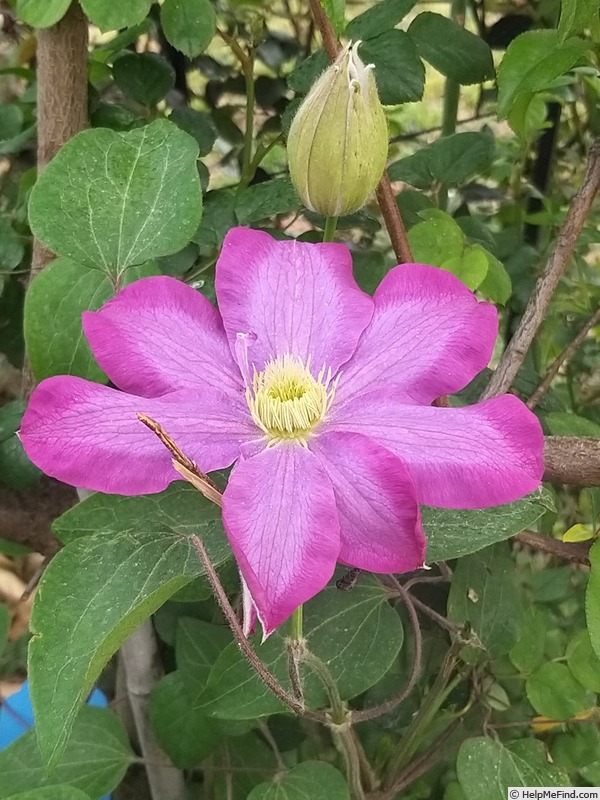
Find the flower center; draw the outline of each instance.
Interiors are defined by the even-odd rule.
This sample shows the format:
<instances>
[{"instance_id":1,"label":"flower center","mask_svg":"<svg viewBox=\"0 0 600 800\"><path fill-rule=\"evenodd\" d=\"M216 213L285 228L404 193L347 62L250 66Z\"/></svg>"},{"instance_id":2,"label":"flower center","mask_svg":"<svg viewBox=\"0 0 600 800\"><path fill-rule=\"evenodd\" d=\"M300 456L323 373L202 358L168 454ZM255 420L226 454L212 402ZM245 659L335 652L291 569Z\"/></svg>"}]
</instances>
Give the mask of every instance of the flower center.
<instances>
[{"instance_id":1,"label":"flower center","mask_svg":"<svg viewBox=\"0 0 600 800\"><path fill-rule=\"evenodd\" d=\"M305 364L298 356L284 355L268 362L262 372L254 372L252 383L246 390L246 399L254 421L270 438L269 446L285 440L295 440L306 446L307 436L323 418L331 405L337 384L337 378L332 381L331 369L323 367L315 379L310 370L310 360Z\"/></svg>"}]
</instances>

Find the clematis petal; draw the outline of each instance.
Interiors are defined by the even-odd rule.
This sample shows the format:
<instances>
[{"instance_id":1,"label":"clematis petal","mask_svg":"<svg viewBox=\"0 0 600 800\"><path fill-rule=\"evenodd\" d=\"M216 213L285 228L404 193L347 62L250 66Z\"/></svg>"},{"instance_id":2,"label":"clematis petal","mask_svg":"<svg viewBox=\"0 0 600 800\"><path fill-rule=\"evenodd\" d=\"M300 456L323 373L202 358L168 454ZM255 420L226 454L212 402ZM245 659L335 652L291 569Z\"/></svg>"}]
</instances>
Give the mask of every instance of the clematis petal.
<instances>
[{"instance_id":1,"label":"clematis petal","mask_svg":"<svg viewBox=\"0 0 600 800\"><path fill-rule=\"evenodd\" d=\"M357 399L333 410L327 424L331 430L358 432L370 437L399 457L406 465L415 484L419 503L449 508L482 508L510 502L518 499L539 487L543 472L542 454L543 436L540 424L534 414L515 396L505 395L471 406L460 408L440 408L428 406L403 405L392 392L382 392Z\"/></svg>"},{"instance_id":2,"label":"clematis petal","mask_svg":"<svg viewBox=\"0 0 600 800\"><path fill-rule=\"evenodd\" d=\"M417 569L424 564L426 543L421 523L415 488L407 469L399 459L374 441L359 434L329 432L311 439L309 445L326 472L333 486L340 523L341 548L339 560L351 566L379 573L405 572Z\"/></svg>"},{"instance_id":3,"label":"clematis petal","mask_svg":"<svg viewBox=\"0 0 600 800\"><path fill-rule=\"evenodd\" d=\"M43 381L35 390L21 424L20 437L28 456L45 473L66 483L91 490L128 495L159 492L180 476L172 467L170 454L154 433L137 419L137 412L144 413L158 422L188 456L207 472L229 466L239 455L241 445L257 435L249 414L242 415L229 398L216 392L203 394L193 391L179 391L157 398L142 398L74 377L58 376Z\"/></svg>"},{"instance_id":4,"label":"clematis petal","mask_svg":"<svg viewBox=\"0 0 600 800\"><path fill-rule=\"evenodd\" d=\"M173 278L161 276L141 279L127 286L98 311L83 313L83 329L97 361L113 383L123 390L146 397L155 397L175 390L206 386L218 389L230 395L243 394L241 375L232 357L218 311L206 298L189 286Z\"/></svg>"},{"instance_id":5,"label":"clematis petal","mask_svg":"<svg viewBox=\"0 0 600 800\"><path fill-rule=\"evenodd\" d=\"M265 634L269 634L299 606L319 592L332 576L340 549L339 525L333 489L325 471L313 453L300 446L292 444L272 447L249 459L239 461L233 471L223 497L223 518L225 529L244 579L250 592Z\"/></svg>"},{"instance_id":6,"label":"clematis petal","mask_svg":"<svg viewBox=\"0 0 600 800\"><path fill-rule=\"evenodd\" d=\"M376 389L394 389L402 392L405 402L430 404L436 397L458 391L489 363L498 331L497 311L493 306L478 301L470 290L452 274L436 268L418 264L406 264L394 268L383 279L374 296L375 307L373 317L362 337L351 360L344 367L337 394L337 402L341 403Z\"/></svg>"},{"instance_id":7,"label":"clematis petal","mask_svg":"<svg viewBox=\"0 0 600 800\"><path fill-rule=\"evenodd\" d=\"M372 315L372 299L358 287L353 277L351 256L347 248L339 244L309 244L296 241L277 241L264 232L237 227L227 233L216 269L216 293L225 328L234 349L236 333L253 333L257 339L250 345L249 356L258 371L262 370L267 359L287 354L301 357L305 363L310 358L314 370L319 371L324 364L334 371L352 355L361 334Z\"/></svg>"}]
</instances>

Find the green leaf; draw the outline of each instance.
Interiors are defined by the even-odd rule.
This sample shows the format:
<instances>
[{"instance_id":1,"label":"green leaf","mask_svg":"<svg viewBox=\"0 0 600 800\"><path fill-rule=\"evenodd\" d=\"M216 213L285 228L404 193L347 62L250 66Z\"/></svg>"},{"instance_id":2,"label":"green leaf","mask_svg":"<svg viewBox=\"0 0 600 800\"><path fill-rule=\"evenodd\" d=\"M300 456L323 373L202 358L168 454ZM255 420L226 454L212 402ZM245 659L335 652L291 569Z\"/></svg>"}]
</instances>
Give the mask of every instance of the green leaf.
<instances>
[{"instance_id":1,"label":"green leaf","mask_svg":"<svg viewBox=\"0 0 600 800\"><path fill-rule=\"evenodd\" d=\"M571 641L567 649L567 664L572 674L579 683L587 689L596 693L600 693L600 660L594 652L588 631L582 630L577 633Z\"/></svg>"},{"instance_id":2,"label":"green leaf","mask_svg":"<svg viewBox=\"0 0 600 800\"><path fill-rule=\"evenodd\" d=\"M0 270L5 271L10 271L16 268L22 261L24 254L24 246L22 238L15 232L8 217L0 215Z\"/></svg>"},{"instance_id":3,"label":"green leaf","mask_svg":"<svg viewBox=\"0 0 600 800\"><path fill-rule=\"evenodd\" d=\"M494 77L494 69L491 51L487 44L479 37L458 25L446 17L432 12L425 12L418 15L410 25L408 32L415 42L420 55L442 74L464 85L481 83Z\"/></svg>"},{"instance_id":4,"label":"green leaf","mask_svg":"<svg viewBox=\"0 0 600 800\"><path fill-rule=\"evenodd\" d=\"M258 785L248 795L247 800L349 800L350 796L348 787L342 774L333 766L321 761L305 761L283 774L278 774L271 782Z\"/></svg>"},{"instance_id":5,"label":"green leaf","mask_svg":"<svg viewBox=\"0 0 600 800\"><path fill-rule=\"evenodd\" d=\"M195 242L207 251L211 252L220 247L228 230L238 223L235 215L236 195L233 190L227 188L207 192L205 197L202 221L193 238Z\"/></svg>"},{"instance_id":6,"label":"green leaf","mask_svg":"<svg viewBox=\"0 0 600 800\"><path fill-rule=\"evenodd\" d=\"M514 573L514 566L508 547L503 543L497 543L489 548L461 559L455 569L448 599L448 618L459 624L470 623L471 629L491 658L506 654L519 639L523 609Z\"/></svg>"},{"instance_id":7,"label":"green leaf","mask_svg":"<svg viewBox=\"0 0 600 800\"><path fill-rule=\"evenodd\" d=\"M422 211L420 215L426 220L414 226L408 233L409 241L415 262L439 266L450 258L458 257L463 253L465 239L464 235L454 219L446 212L435 209Z\"/></svg>"},{"instance_id":8,"label":"green leaf","mask_svg":"<svg viewBox=\"0 0 600 800\"><path fill-rule=\"evenodd\" d=\"M371 583L357 586L350 592L342 592L330 585L306 605L304 631L309 649L327 665L343 699L349 699L365 691L383 677L397 656L403 641L403 632L399 616L387 602L387 593L379 584ZM198 701L197 707L206 713L225 719L251 719L284 710L281 702L267 689L247 663L236 644L232 642L220 655L211 671L205 693ZM262 645L255 644L257 654L284 686L290 689L284 633L277 631ZM321 684L307 667L302 667L305 699L311 707L326 705L327 700Z\"/></svg>"},{"instance_id":9,"label":"green leaf","mask_svg":"<svg viewBox=\"0 0 600 800\"><path fill-rule=\"evenodd\" d=\"M44 28L52 26L60 20L66 13L71 3L71 0L17 0L16 11L21 20L27 24L37 28Z\"/></svg>"},{"instance_id":10,"label":"green leaf","mask_svg":"<svg viewBox=\"0 0 600 800\"><path fill-rule=\"evenodd\" d=\"M17 435L23 413L26 405L21 401L11 401L0 407L0 481L14 489L23 489L37 482L41 476L41 471L29 460Z\"/></svg>"},{"instance_id":11,"label":"green leaf","mask_svg":"<svg viewBox=\"0 0 600 800\"><path fill-rule=\"evenodd\" d=\"M115 291L134 280L159 272L152 266L130 268L124 272L119 287L103 272L82 266L66 258L58 258L37 275L27 291L24 310L24 330L27 349L32 369L37 380L60 374L76 375L91 381L106 382L106 376L95 361L82 329L81 315L83 311L99 309L103 304L115 295Z\"/></svg>"},{"instance_id":12,"label":"green leaf","mask_svg":"<svg viewBox=\"0 0 600 800\"><path fill-rule=\"evenodd\" d=\"M443 262L440 266L443 270L450 272L455 275L469 288L473 291L477 289L484 280L487 274L488 268L488 261L486 251L479 245L472 245L465 248L460 256L456 256Z\"/></svg>"},{"instance_id":13,"label":"green leaf","mask_svg":"<svg viewBox=\"0 0 600 800\"><path fill-rule=\"evenodd\" d=\"M529 674L543 663L545 651L547 627L546 616L535 606L531 606L524 611L520 638L509 652L510 661L522 673Z\"/></svg>"},{"instance_id":14,"label":"green leaf","mask_svg":"<svg viewBox=\"0 0 600 800\"><path fill-rule=\"evenodd\" d=\"M507 115L507 121L514 132L526 142L532 141L542 129L548 126L547 100L544 94L537 94L530 92L521 92L515 98Z\"/></svg>"},{"instance_id":15,"label":"green leaf","mask_svg":"<svg viewBox=\"0 0 600 800\"><path fill-rule=\"evenodd\" d=\"M139 264L176 252L188 243L199 223L201 212L201 195L196 163L198 149L194 139L166 120L158 120L143 128L121 133L103 129L87 130L71 139L45 169L33 189L29 207L30 224L34 234L54 252L91 268L98 268L117 277L130 265Z\"/></svg>"},{"instance_id":16,"label":"green leaf","mask_svg":"<svg viewBox=\"0 0 600 800\"><path fill-rule=\"evenodd\" d=\"M422 192L410 188L406 188L396 196L396 202L407 231L424 220L420 215L423 211L434 209L435 207L432 201Z\"/></svg>"},{"instance_id":17,"label":"green leaf","mask_svg":"<svg viewBox=\"0 0 600 800\"><path fill-rule=\"evenodd\" d=\"M124 93L140 104L152 108L175 86L175 73L173 68L166 59L155 53L128 53L115 60L113 67L113 76L116 84Z\"/></svg>"},{"instance_id":18,"label":"green leaf","mask_svg":"<svg viewBox=\"0 0 600 800\"><path fill-rule=\"evenodd\" d=\"M331 23L336 35L340 35L343 33L345 25L345 18L346 0L319 0L327 16Z\"/></svg>"},{"instance_id":19,"label":"green leaf","mask_svg":"<svg viewBox=\"0 0 600 800\"><path fill-rule=\"evenodd\" d=\"M354 276L359 286L366 292L372 295L388 270L385 258L381 251L372 249L368 251L353 251L352 254Z\"/></svg>"},{"instance_id":20,"label":"green leaf","mask_svg":"<svg viewBox=\"0 0 600 800\"><path fill-rule=\"evenodd\" d=\"M115 2L115 0L79 0L87 18L103 31L116 30L133 26L141 22L149 13L153 0L127 0L127 2Z\"/></svg>"},{"instance_id":21,"label":"green leaf","mask_svg":"<svg viewBox=\"0 0 600 800\"><path fill-rule=\"evenodd\" d=\"M288 213L299 208L301 204L289 177L285 176L260 183L248 187L237 195L235 206L235 213L239 224L250 225L268 217L280 214Z\"/></svg>"},{"instance_id":22,"label":"green leaf","mask_svg":"<svg viewBox=\"0 0 600 800\"><path fill-rule=\"evenodd\" d=\"M37 789L10 796L7 800L90 800L89 796L78 789L65 784L63 785Z\"/></svg>"},{"instance_id":23,"label":"green leaf","mask_svg":"<svg viewBox=\"0 0 600 800\"><path fill-rule=\"evenodd\" d=\"M190 696L186 690L180 671L175 671L163 677L154 688L150 696L149 710L151 722L159 743L176 766L183 769L195 767L210 754L223 737L223 733L218 721L207 717L193 707Z\"/></svg>"},{"instance_id":24,"label":"green leaf","mask_svg":"<svg viewBox=\"0 0 600 800\"><path fill-rule=\"evenodd\" d=\"M495 150L494 137L487 132L463 132L442 138L422 148L415 153L392 164L388 170L390 179L406 182L417 188L424 189L429 188L436 182L453 185L462 183L474 175L485 171L492 162Z\"/></svg>"},{"instance_id":25,"label":"green leaf","mask_svg":"<svg viewBox=\"0 0 600 800\"><path fill-rule=\"evenodd\" d=\"M541 489L516 502L486 509L474 510L455 510L427 507L422 508L423 524L428 543L427 560L431 562L456 558L475 552L495 543L511 537L530 526L546 512L554 509L551 493L545 489Z\"/></svg>"},{"instance_id":26,"label":"green leaf","mask_svg":"<svg viewBox=\"0 0 600 800\"><path fill-rule=\"evenodd\" d=\"M467 800L480 800L484 797L488 800L506 800L508 787L547 787L558 786L567 787L572 785L565 772L549 762L543 743L538 740L530 739L512 742L507 747L497 740L484 737L474 737L464 742L460 749L457 760L457 775Z\"/></svg>"},{"instance_id":27,"label":"green leaf","mask_svg":"<svg viewBox=\"0 0 600 800\"><path fill-rule=\"evenodd\" d=\"M488 263L488 268L486 276L479 287L480 293L488 299L495 303L505 305L509 299L512 293L512 284L511 279L503 264L494 256L488 250L484 250Z\"/></svg>"},{"instance_id":28,"label":"green leaf","mask_svg":"<svg viewBox=\"0 0 600 800\"><path fill-rule=\"evenodd\" d=\"M537 713L555 720L561 720L570 719L593 704L586 690L573 676L569 669L565 664L554 662L548 662L539 667L526 682L526 692L529 701Z\"/></svg>"},{"instance_id":29,"label":"green leaf","mask_svg":"<svg viewBox=\"0 0 600 800\"><path fill-rule=\"evenodd\" d=\"M164 518L146 531L121 528L119 534L112 531L76 539L57 554L43 576L33 609L31 627L33 634L29 654L29 670L32 700L36 716L40 748L47 763L55 762L64 748L76 713L108 660L133 630L179 589L204 572L189 538L177 531L177 527ZM222 563L229 555L222 531L204 522L202 515L196 519L196 531L201 537L214 564ZM206 515L212 516L211 504L206 501Z\"/></svg>"},{"instance_id":30,"label":"green leaf","mask_svg":"<svg viewBox=\"0 0 600 800\"><path fill-rule=\"evenodd\" d=\"M313 84L321 73L326 69L329 64L329 60L324 50L320 49L311 54L295 68L288 78L288 85L295 91L301 94L307 94Z\"/></svg>"},{"instance_id":31,"label":"green leaf","mask_svg":"<svg viewBox=\"0 0 600 800\"><path fill-rule=\"evenodd\" d=\"M247 798L249 793L255 786L263 781L269 780L278 769L272 749L265 741L253 733L234 739L225 740L221 746L213 755L211 760L215 775L214 782L214 794L215 800L229 800L229 798Z\"/></svg>"},{"instance_id":32,"label":"green leaf","mask_svg":"<svg viewBox=\"0 0 600 800\"><path fill-rule=\"evenodd\" d=\"M215 33L217 20L214 8L210 0L165 0L160 12L161 22L166 38L175 48L190 58L198 56L207 48Z\"/></svg>"},{"instance_id":33,"label":"green leaf","mask_svg":"<svg viewBox=\"0 0 600 800\"><path fill-rule=\"evenodd\" d=\"M371 39L395 27L412 9L416 4L417 0L382 0L372 6L349 22L346 28L346 37L354 41Z\"/></svg>"},{"instance_id":34,"label":"green leaf","mask_svg":"<svg viewBox=\"0 0 600 800\"><path fill-rule=\"evenodd\" d=\"M150 495L128 497L96 493L66 512L53 523L53 529L60 540L67 544L79 538L100 533L119 534L125 531L162 533L167 532L180 536L199 535L212 541L223 536L220 510L215 505L210 503L192 486L182 481L177 481L170 485L164 492Z\"/></svg>"},{"instance_id":35,"label":"green leaf","mask_svg":"<svg viewBox=\"0 0 600 800\"><path fill-rule=\"evenodd\" d=\"M107 709L84 706L74 721L71 738L61 761L56 764L52 772L48 772L42 760L36 739L37 728L26 732L0 754L0 798L4 800L15 794L45 787L67 784L95 798L110 792L119 784L134 757L125 732L118 718ZM68 795L64 795L59 800L68 800ZM56 727L55 733L60 734L60 727Z\"/></svg>"},{"instance_id":36,"label":"green leaf","mask_svg":"<svg viewBox=\"0 0 600 800\"><path fill-rule=\"evenodd\" d=\"M596 654L600 659L600 541L597 541L590 550L589 556L591 564L591 568L586 595L586 614L587 626L590 636L591 643Z\"/></svg>"},{"instance_id":37,"label":"green leaf","mask_svg":"<svg viewBox=\"0 0 600 800\"><path fill-rule=\"evenodd\" d=\"M217 138L218 133L210 115L206 112L202 112L188 107L183 107L174 109L169 118L173 122L181 129L193 137L198 144L200 157L204 156L210 153Z\"/></svg>"},{"instance_id":38,"label":"green leaf","mask_svg":"<svg viewBox=\"0 0 600 800\"><path fill-rule=\"evenodd\" d=\"M553 738L551 753L552 759L556 764L570 772L579 771L588 766L595 767L594 772L598 773L598 760L600 752L600 733L595 725L576 724L568 733L560 733ZM590 783L589 778L585 776Z\"/></svg>"},{"instance_id":39,"label":"green leaf","mask_svg":"<svg viewBox=\"0 0 600 800\"><path fill-rule=\"evenodd\" d=\"M212 668L221 652L232 642L232 636L230 630L224 626L214 625L199 619L183 618L178 621L176 644L176 660L179 673L188 694L192 696L199 696L205 687Z\"/></svg>"},{"instance_id":40,"label":"green leaf","mask_svg":"<svg viewBox=\"0 0 600 800\"><path fill-rule=\"evenodd\" d=\"M556 78L568 71L589 48L589 44L577 38L570 38L561 43L557 30L535 30L525 32L511 42L500 64L497 75L498 91L498 115L501 119L507 116L517 96L523 92L535 92L548 88Z\"/></svg>"},{"instance_id":41,"label":"green leaf","mask_svg":"<svg viewBox=\"0 0 600 800\"><path fill-rule=\"evenodd\" d=\"M375 75L379 96L382 103L392 105L419 101L423 95L425 79L425 71L414 43L406 32L392 29L372 39L367 40L360 46L360 55L364 62L375 64Z\"/></svg>"},{"instance_id":42,"label":"green leaf","mask_svg":"<svg viewBox=\"0 0 600 800\"><path fill-rule=\"evenodd\" d=\"M556 436L576 436L600 438L600 425L597 423L584 417L568 412L552 412L544 415L543 421L550 434Z\"/></svg>"},{"instance_id":43,"label":"green leaf","mask_svg":"<svg viewBox=\"0 0 600 800\"><path fill-rule=\"evenodd\" d=\"M586 29L591 27L593 19L598 19L599 8L597 0L561 0L561 8L558 28L559 40L562 42L571 35L583 33Z\"/></svg>"}]
</instances>

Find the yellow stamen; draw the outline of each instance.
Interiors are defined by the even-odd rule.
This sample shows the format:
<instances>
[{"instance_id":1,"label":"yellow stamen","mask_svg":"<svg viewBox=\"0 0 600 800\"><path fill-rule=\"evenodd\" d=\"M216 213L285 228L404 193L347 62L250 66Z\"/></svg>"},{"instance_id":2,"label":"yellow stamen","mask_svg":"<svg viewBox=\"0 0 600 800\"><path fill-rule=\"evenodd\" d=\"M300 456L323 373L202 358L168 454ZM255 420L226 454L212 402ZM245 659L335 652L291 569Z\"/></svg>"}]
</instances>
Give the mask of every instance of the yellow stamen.
<instances>
[{"instance_id":1,"label":"yellow stamen","mask_svg":"<svg viewBox=\"0 0 600 800\"><path fill-rule=\"evenodd\" d=\"M338 378L332 380L331 370L323 367L315 379L310 370L310 361L305 364L299 356L285 355L268 362L260 373L254 372L252 386L246 389L246 399L254 421L269 437L269 445L273 445L285 440L294 440L305 446L309 434L321 421L330 407L334 396Z\"/></svg>"}]
</instances>

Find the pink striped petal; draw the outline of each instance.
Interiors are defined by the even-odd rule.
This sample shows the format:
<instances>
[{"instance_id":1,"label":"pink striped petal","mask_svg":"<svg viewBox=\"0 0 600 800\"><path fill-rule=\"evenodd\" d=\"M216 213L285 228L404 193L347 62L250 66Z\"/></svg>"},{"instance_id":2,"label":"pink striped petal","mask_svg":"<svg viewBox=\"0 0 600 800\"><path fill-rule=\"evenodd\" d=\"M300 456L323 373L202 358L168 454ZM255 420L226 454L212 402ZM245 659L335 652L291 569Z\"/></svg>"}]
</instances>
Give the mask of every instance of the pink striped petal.
<instances>
[{"instance_id":1,"label":"pink striped petal","mask_svg":"<svg viewBox=\"0 0 600 800\"><path fill-rule=\"evenodd\" d=\"M414 484L404 464L389 451L367 437L352 433L338 433L330 432L313 438L309 445L326 472L333 486L340 523L341 547L339 560L351 566L379 573L398 573L416 570L424 564L426 542L421 522Z\"/></svg>"},{"instance_id":2,"label":"pink striped petal","mask_svg":"<svg viewBox=\"0 0 600 800\"><path fill-rule=\"evenodd\" d=\"M137 413L144 413L159 423L187 455L204 471L208 472L229 466L238 457L242 444L256 437L257 432L248 413L244 413L226 396L214 391L208 394L185 390L154 398L143 398L69 376L57 376L44 381L35 389L21 424L20 437L28 456L45 473L66 483L91 490L128 495L160 492L180 476L172 467L170 454L158 439L137 417Z\"/></svg>"},{"instance_id":3,"label":"pink striped petal","mask_svg":"<svg viewBox=\"0 0 600 800\"><path fill-rule=\"evenodd\" d=\"M405 402L430 404L436 397L458 391L470 382L489 362L498 330L497 311L492 305L478 302L474 295L454 275L439 269L419 264L406 264L395 268L386 275L374 295L375 308L372 320L363 335L351 360L344 367L337 395L338 404L375 390L393 389L402 393Z\"/></svg>"},{"instance_id":4,"label":"pink striped petal","mask_svg":"<svg viewBox=\"0 0 600 800\"><path fill-rule=\"evenodd\" d=\"M153 398L178 389L212 387L230 395L243 394L241 375L232 357L218 311L205 297L189 286L173 278L161 276L142 279L129 285L98 311L83 313L83 329L97 361L113 383L126 392Z\"/></svg>"},{"instance_id":5,"label":"pink striped petal","mask_svg":"<svg viewBox=\"0 0 600 800\"><path fill-rule=\"evenodd\" d=\"M317 373L324 364L334 371L352 355L361 334L372 316L372 299L357 286L352 274L352 262L348 249L340 244L309 244L296 241L277 241L264 232L237 227L227 233L216 271L216 293L225 328L233 348L237 332L256 335L249 351L250 360L260 372L268 359L285 354L300 356L306 362L309 357Z\"/></svg>"},{"instance_id":6,"label":"pink striped petal","mask_svg":"<svg viewBox=\"0 0 600 800\"><path fill-rule=\"evenodd\" d=\"M332 576L340 549L339 525L333 489L325 471L311 452L297 444L272 446L251 459L239 461L233 471L223 497L223 516L224 526L242 574L250 592L265 634L269 634L299 606L319 592Z\"/></svg>"},{"instance_id":7,"label":"pink striped petal","mask_svg":"<svg viewBox=\"0 0 600 800\"><path fill-rule=\"evenodd\" d=\"M482 508L515 501L539 487L543 472L542 452L543 436L540 424L534 414L515 396L505 395L471 406L460 408L441 408L426 406L403 405L392 392L370 394L333 410L326 426L332 430L362 433L378 442L404 462L415 484L419 503L448 508Z\"/></svg>"}]
</instances>

